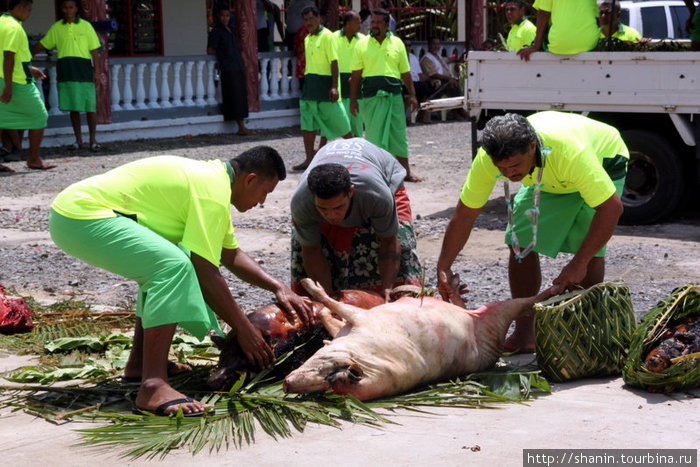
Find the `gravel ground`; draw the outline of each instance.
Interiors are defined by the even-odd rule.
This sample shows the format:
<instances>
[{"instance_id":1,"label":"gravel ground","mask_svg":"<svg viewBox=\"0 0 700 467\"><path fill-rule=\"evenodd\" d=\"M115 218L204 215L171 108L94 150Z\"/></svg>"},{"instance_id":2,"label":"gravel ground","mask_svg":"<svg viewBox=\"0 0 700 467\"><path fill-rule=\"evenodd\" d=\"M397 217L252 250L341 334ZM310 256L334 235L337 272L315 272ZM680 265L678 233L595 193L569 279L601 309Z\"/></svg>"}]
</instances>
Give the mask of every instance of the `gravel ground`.
<instances>
[{"instance_id":1,"label":"gravel ground","mask_svg":"<svg viewBox=\"0 0 700 467\"><path fill-rule=\"evenodd\" d=\"M99 154L83 151L71 152L58 148L46 148L42 155L60 167L48 172L26 171L22 162L5 163L18 171L14 174L0 174L0 285L47 302L74 297L105 307L122 307L132 302L136 292L135 284L120 277L89 266L63 253L50 242L47 222L49 202L61 189L73 182L136 159L158 154L176 154L198 159L227 159L255 145L266 144L278 149L288 167L304 159L301 137L298 127L262 132L255 136L211 135L188 138L130 141L110 144ZM608 279L624 279L631 288L636 312L639 317L675 287L700 280L700 213L688 212L671 222L645 227L620 226L610 245L607 263ZM425 265L427 286L435 286L435 267L443 233L459 194L470 160L469 124L455 122L409 126L411 160L415 173L426 178L424 183L407 185L411 197L420 253ZM498 187L477 221L476 228L465 251L458 257L454 269L470 287L469 301L473 306L508 298L507 271L507 251L503 243L505 216L502 189ZM233 212L234 223L240 245L275 276L289 282L289 218L288 201L299 177L299 173L290 173L262 207L243 213ZM243 308L249 310L269 302L273 297L228 275L232 291ZM566 254L556 259L543 259L544 284L549 284L567 260Z\"/></svg>"}]
</instances>

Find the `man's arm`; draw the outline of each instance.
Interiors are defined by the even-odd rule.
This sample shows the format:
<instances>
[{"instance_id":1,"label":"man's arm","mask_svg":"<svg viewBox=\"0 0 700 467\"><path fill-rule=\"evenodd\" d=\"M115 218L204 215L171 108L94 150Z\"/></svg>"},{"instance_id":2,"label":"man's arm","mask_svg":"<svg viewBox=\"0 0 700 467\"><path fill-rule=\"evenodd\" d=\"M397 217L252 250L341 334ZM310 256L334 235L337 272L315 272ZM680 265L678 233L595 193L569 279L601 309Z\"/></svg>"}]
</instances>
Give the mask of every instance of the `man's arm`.
<instances>
[{"instance_id":1,"label":"man's arm","mask_svg":"<svg viewBox=\"0 0 700 467\"><path fill-rule=\"evenodd\" d=\"M587 234L578 251L567 265L563 268L558 277L553 280L553 284L558 286L556 293L561 293L571 285L578 284L586 277L589 261L602 249L612 236L623 210L623 206L620 198L615 192L611 197L595 208L595 213Z\"/></svg>"},{"instance_id":2,"label":"man's arm","mask_svg":"<svg viewBox=\"0 0 700 467\"><path fill-rule=\"evenodd\" d=\"M464 248L472 230L475 220L478 216L481 210L467 207L459 199L454 213L447 227L443 241L437 265L438 283L438 289L444 301L449 301L455 304L463 304L460 294L468 292L465 286L454 284L452 283L455 275L450 268L460 251Z\"/></svg>"},{"instance_id":3,"label":"man's arm","mask_svg":"<svg viewBox=\"0 0 700 467\"><path fill-rule=\"evenodd\" d=\"M329 91L329 98L330 102L336 102L339 97L337 86L338 82L338 73L339 75L338 66L338 60L334 60L330 62L331 74L331 87Z\"/></svg>"},{"instance_id":4,"label":"man's arm","mask_svg":"<svg viewBox=\"0 0 700 467\"><path fill-rule=\"evenodd\" d=\"M380 243L378 257L378 267L382 284L382 288L384 299L388 302L390 298L390 294L397 277L400 267L401 247L398 235L387 237L380 237Z\"/></svg>"},{"instance_id":5,"label":"man's arm","mask_svg":"<svg viewBox=\"0 0 700 467\"><path fill-rule=\"evenodd\" d=\"M31 55L33 56L42 51L46 49L45 48L41 43L42 42L37 42L31 49Z\"/></svg>"},{"instance_id":6,"label":"man's arm","mask_svg":"<svg viewBox=\"0 0 700 467\"><path fill-rule=\"evenodd\" d=\"M264 340L259 330L255 328L242 311L231 295L225 280L216 266L195 253L191 251L191 260L195 269L205 301L217 315L236 331L238 341L247 358L251 363L255 363L264 368L270 367L275 358L273 352Z\"/></svg>"},{"instance_id":7,"label":"man's arm","mask_svg":"<svg viewBox=\"0 0 700 467\"><path fill-rule=\"evenodd\" d=\"M101 73L101 66L99 48L98 49L94 49L90 51L91 56L94 70L94 79L96 83L98 82L100 73Z\"/></svg>"},{"instance_id":8,"label":"man's arm","mask_svg":"<svg viewBox=\"0 0 700 467\"><path fill-rule=\"evenodd\" d=\"M536 27L537 27L534 44L530 47L520 49L517 53L522 60L529 61L530 55L535 52L541 50L551 15L549 11L538 10L536 18Z\"/></svg>"},{"instance_id":9,"label":"man's arm","mask_svg":"<svg viewBox=\"0 0 700 467\"><path fill-rule=\"evenodd\" d=\"M329 293L333 292L333 288L330 271L330 266L323 253L320 243L309 246L302 246L301 249L302 261L306 272L309 277L320 284L328 294Z\"/></svg>"},{"instance_id":10,"label":"man's arm","mask_svg":"<svg viewBox=\"0 0 700 467\"><path fill-rule=\"evenodd\" d=\"M350 82L350 111L353 116L358 116L359 107L357 102L357 98L359 93L360 84L362 76L362 70L354 70L351 75Z\"/></svg>"},{"instance_id":11,"label":"man's arm","mask_svg":"<svg viewBox=\"0 0 700 467\"><path fill-rule=\"evenodd\" d=\"M410 71L401 75L402 80L408 92L409 96L409 107L411 112L413 112L418 108L418 104L414 87Z\"/></svg>"},{"instance_id":12,"label":"man's arm","mask_svg":"<svg viewBox=\"0 0 700 467\"><path fill-rule=\"evenodd\" d=\"M0 102L5 103L9 103L12 98L12 79L14 67L15 57L15 53L10 51L4 51L3 56L4 60L3 67L3 78L5 82L5 85L2 92L0 96Z\"/></svg>"},{"instance_id":13,"label":"man's arm","mask_svg":"<svg viewBox=\"0 0 700 467\"><path fill-rule=\"evenodd\" d=\"M311 304L306 300L293 292L283 283L271 275L258 263L243 251L239 248L237 249L222 249L222 264L239 278L248 283L272 292L285 312L289 314L295 313L303 323L307 324L313 321Z\"/></svg>"}]
</instances>

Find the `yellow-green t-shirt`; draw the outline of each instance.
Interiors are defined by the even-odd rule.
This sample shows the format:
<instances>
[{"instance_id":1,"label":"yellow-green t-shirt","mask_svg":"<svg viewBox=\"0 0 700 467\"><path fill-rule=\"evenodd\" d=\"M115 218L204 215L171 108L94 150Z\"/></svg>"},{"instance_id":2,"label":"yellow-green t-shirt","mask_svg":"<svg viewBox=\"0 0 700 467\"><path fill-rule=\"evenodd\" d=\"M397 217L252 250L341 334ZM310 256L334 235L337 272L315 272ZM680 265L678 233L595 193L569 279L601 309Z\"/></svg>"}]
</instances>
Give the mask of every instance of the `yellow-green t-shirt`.
<instances>
[{"instance_id":1,"label":"yellow-green t-shirt","mask_svg":"<svg viewBox=\"0 0 700 467\"><path fill-rule=\"evenodd\" d=\"M541 191L562 194L579 192L585 203L594 208L602 203L615 193L616 189L606 168L606 159L614 160L615 156L619 155L629 160L629 152L618 131L612 126L575 114L547 111L531 115L528 120L534 128L542 144L543 169L541 183ZM484 207L498 179L507 180L500 172L484 149L480 148L473 162L460 195L460 200L465 206L476 209ZM532 173L523 178L522 184L526 186L534 185L539 169L535 168Z\"/></svg>"},{"instance_id":2,"label":"yellow-green t-shirt","mask_svg":"<svg viewBox=\"0 0 700 467\"><path fill-rule=\"evenodd\" d=\"M535 0L533 7L538 10L546 11L551 13L550 22L550 29L547 37L548 41L547 50L555 54L575 54L592 50L596 47L599 37L599 29L597 23L598 9L596 0Z\"/></svg>"},{"instance_id":3,"label":"yellow-green t-shirt","mask_svg":"<svg viewBox=\"0 0 700 467\"><path fill-rule=\"evenodd\" d=\"M331 86L331 63L338 60L337 42L332 32L323 26L319 26L319 30L314 34L309 34L304 38L305 56L306 63L305 68L305 79L301 99L307 100L324 101L328 101L328 96Z\"/></svg>"},{"instance_id":4,"label":"yellow-green t-shirt","mask_svg":"<svg viewBox=\"0 0 700 467\"><path fill-rule=\"evenodd\" d=\"M231 220L231 209L230 205L232 178L226 164L218 160L202 161L193 160L182 157L163 155L138 160L75 183L64 189L54 200L50 207L63 216L74 219L101 219L115 217L119 214L136 217L137 222L175 244L179 244L219 267L222 248L238 249Z\"/></svg>"},{"instance_id":5,"label":"yellow-green t-shirt","mask_svg":"<svg viewBox=\"0 0 700 467\"><path fill-rule=\"evenodd\" d=\"M401 75L410 72L410 66L403 41L388 30L385 39L380 43L372 36L368 35L360 39L355 47L351 67L353 71L362 70L362 97L372 97L380 90L392 93L401 93Z\"/></svg>"},{"instance_id":6,"label":"yellow-green t-shirt","mask_svg":"<svg viewBox=\"0 0 700 467\"><path fill-rule=\"evenodd\" d=\"M635 29L626 25L619 23L618 30L612 34L612 38L622 41L636 41L641 39L641 34ZM600 32L600 39L604 39L605 35L601 27Z\"/></svg>"},{"instance_id":7,"label":"yellow-green t-shirt","mask_svg":"<svg viewBox=\"0 0 700 467\"><path fill-rule=\"evenodd\" d=\"M10 14L3 14L0 18L0 77L2 77L2 70L4 66L4 51L14 52L14 66L12 76L12 81L21 84L27 84L33 81L30 69L31 55L27 36L20 22Z\"/></svg>"},{"instance_id":8,"label":"yellow-green t-shirt","mask_svg":"<svg viewBox=\"0 0 700 467\"><path fill-rule=\"evenodd\" d=\"M91 51L100 48L101 44L94 29L90 23L84 19L76 18L75 22L71 23L61 20L54 23L46 34L39 42L48 50L56 48L58 53L58 59L66 57L75 57L91 59Z\"/></svg>"},{"instance_id":9,"label":"yellow-green t-shirt","mask_svg":"<svg viewBox=\"0 0 700 467\"><path fill-rule=\"evenodd\" d=\"M357 32L349 41L343 32L345 31L341 28L333 34L337 42L338 62L339 69L340 89L341 97L345 98L349 97L349 79L352 72L352 62L354 50L359 40L366 36Z\"/></svg>"},{"instance_id":10,"label":"yellow-green t-shirt","mask_svg":"<svg viewBox=\"0 0 700 467\"><path fill-rule=\"evenodd\" d=\"M517 51L524 47L530 46L534 40L536 35L536 27L532 22L527 19L523 19L521 23L516 25L512 25L508 35L506 44L509 51Z\"/></svg>"}]
</instances>

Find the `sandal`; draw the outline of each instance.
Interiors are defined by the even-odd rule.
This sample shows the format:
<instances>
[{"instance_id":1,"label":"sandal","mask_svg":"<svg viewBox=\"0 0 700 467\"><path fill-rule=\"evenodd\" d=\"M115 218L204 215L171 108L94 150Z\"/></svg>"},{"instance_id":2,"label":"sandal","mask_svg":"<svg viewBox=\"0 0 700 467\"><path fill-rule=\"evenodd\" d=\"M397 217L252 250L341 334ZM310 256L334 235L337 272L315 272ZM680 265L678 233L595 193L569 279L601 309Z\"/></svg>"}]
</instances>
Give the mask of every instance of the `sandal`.
<instances>
[{"instance_id":1,"label":"sandal","mask_svg":"<svg viewBox=\"0 0 700 467\"><path fill-rule=\"evenodd\" d=\"M82 149L84 145L78 144L77 141L66 146L66 149L72 151L80 149Z\"/></svg>"},{"instance_id":2,"label":"sandal","mask_svg":"<svg viewBox=\"0 0 700 467\"><path fill-rule=\"evenodd\" d=\"M102 146L98 143L92 143L90 146L90 150L93 152L98 152L102 150Z\"/></svg>"},{"instance_id":3,"label":"sandal","mask_svg":"<svg viewBox=\"0 0 700 467\"><path fill-rule=\"evenodd\" d=\"M0 164L0 172L6 172L10 173L15 172L15 170L2 164Z\"/></svg>"},{"instance_id":4,"label":"sandal","mask_svg":"<svg viewBox=\"0 0 700 467\"><path fill-rule=\"evenodd\" d=\"M31 166L27 165L27 168L33 170L47 170L55 168L57 166L54 164L44 164L40 166Z\"/></svg>"}]
</instances>

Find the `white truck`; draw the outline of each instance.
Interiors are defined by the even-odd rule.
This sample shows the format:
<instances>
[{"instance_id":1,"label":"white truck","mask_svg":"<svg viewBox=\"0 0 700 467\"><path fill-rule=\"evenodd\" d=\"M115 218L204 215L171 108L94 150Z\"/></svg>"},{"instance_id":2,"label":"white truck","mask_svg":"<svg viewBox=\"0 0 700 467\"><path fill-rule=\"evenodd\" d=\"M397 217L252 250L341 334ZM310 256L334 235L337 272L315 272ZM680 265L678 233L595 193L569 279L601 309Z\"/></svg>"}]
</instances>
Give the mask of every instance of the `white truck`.
<instances>
[{"instance_id":1,"label":"white truck","mask_svg":"<svg viewBox=\"0 0 700 467\"><path fill-rule=\"evenodd\" d=\"M463 106L472 118L472 143L476 145L476 128L480 119L488 118L489 112L554 110L577 112L615 126L621 133L630 150L631 156L623 197L625 208L622 221L630 224L653 223L671 214L684 199L697 202L700 198L698 189L700 174L700 52L590 52L574 55L532 54L530 62L524 62L513 52L489 52L471 51L468 57L468 72L464 98L442 99L422 104L425 109L436 109Z\"/></svg>"}]
</instances>

